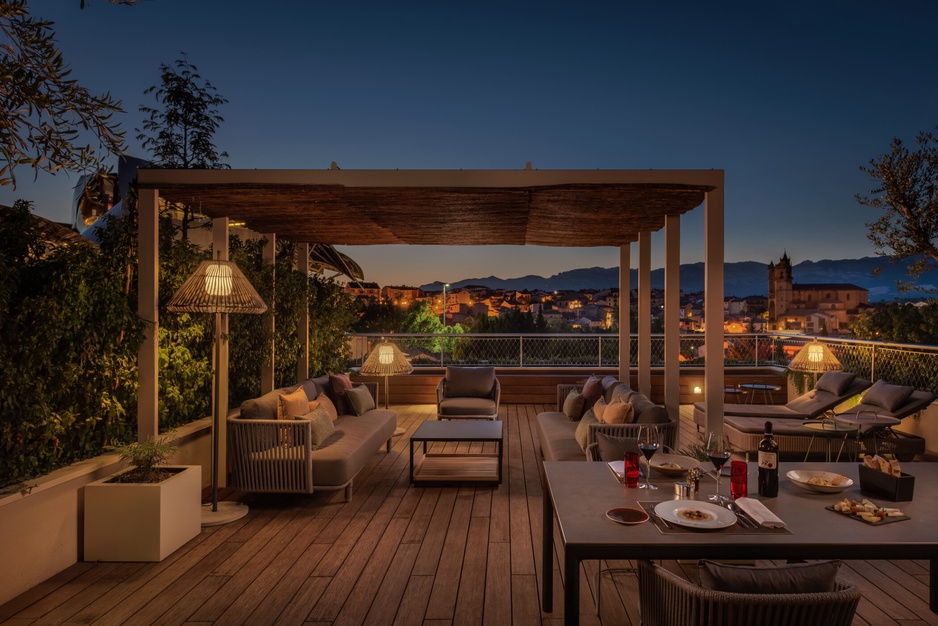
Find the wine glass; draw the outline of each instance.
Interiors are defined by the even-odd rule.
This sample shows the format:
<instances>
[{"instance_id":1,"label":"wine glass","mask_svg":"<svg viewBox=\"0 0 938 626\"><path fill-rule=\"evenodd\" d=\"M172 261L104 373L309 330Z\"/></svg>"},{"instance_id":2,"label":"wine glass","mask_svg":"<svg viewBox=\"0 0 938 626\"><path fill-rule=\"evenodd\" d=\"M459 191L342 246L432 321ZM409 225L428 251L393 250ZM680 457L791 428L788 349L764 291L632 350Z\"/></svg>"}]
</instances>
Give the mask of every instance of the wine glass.
<instances>
[{"instance_id":1,"label":"wine glass","mask_svg":"<svg viewBox=\"0 0 938 626\"><path fill-rule=\"evenodd\" d=\"M650 460L659 447L659 435L657 427L653 426L644 426L640 427L638 437L638 445L646 460L646 479L645 484L639 486L643 488L650 490L657 489L657 486L650 484Z\"/></svg>"},{"instance_id":2,"label":"wine glass","mask_svg":"<svg viewBox=\"0 0 938 626\"><path fill-rule=\"evenodd\" d=\"M720 494L720 487L721 469L730 457L730 450L726 438L723 434L715 432L711 432L708 436L706 448L708 458L713 465L716 471L716 480L717 482L716 493L709 496L709 500L718 503L722 503L728 500L728 498Z\"/></svg>"}]
</instances>

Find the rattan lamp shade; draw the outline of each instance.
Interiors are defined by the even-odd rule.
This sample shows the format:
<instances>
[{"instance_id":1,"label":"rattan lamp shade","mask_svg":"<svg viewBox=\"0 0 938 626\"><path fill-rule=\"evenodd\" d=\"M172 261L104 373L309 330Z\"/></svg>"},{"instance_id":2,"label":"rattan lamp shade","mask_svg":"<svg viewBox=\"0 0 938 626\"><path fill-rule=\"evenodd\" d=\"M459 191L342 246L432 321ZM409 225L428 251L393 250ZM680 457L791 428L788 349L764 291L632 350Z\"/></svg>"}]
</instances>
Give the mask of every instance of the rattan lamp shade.
<instances>
[{"instance_id":1,"label":"rattan lamp shade","mask_svg":"<svg viewBox=\"0 0 938 626\"><path fill-rule=\"evenodd\" d=\"M367 358L360 369L360 373L364 375L383 376L391 376L407 374L413 372L413 367L395 343L390 343L385 341L377 345Z\"/></svg>"},{"instance_id":2,"label":"rattan lamp shade","mask_svg":"<svg viewBox=\"0 0 938 626\"><path fill-rule=\"evenodd\" d=\"M248 280L233 261L209 260L201 263L196 270L173 296L167 305L167 310L175 312L230 313L262 314L267 310L267 306Z\"/></svg>"},{"instance_id":3,"label":"rattan lamp shade","mask_svg":"<svg viewBox=\"0 0 938 626\"><path fill-rule=\"evenodd\" d=\"M826 345L815 340L802 347L802 348L789 363L788 368L794 371L818 374L834 370L838 371L844 369L839 361L831 352Z\"/></svg>"}]
</instances>

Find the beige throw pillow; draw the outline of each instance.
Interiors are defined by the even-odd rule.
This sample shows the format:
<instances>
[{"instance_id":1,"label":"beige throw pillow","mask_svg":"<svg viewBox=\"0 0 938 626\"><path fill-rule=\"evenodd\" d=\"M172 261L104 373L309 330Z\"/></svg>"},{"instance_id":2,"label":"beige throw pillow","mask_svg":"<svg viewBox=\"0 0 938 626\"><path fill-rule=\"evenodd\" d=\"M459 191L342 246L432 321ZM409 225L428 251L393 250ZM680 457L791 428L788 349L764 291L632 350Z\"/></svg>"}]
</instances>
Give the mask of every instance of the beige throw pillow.
<instances>
[{"instance_id":1,"label":"beige throw pillow","mask_svg":"<svg viewBox=\"0 0 938 626\"><path fill-rule=\"evenodd\" d=\"M309 402L305 390L301 387L291 393L280 395L278 399L278 407L277 418L283 420L292 420L307 413L309 410L308 406Z\"/></svg>"},{"instance_id":2,"label":"beige throw pillow","mask_svg":"<svg viewBox=\"0 0 938 626\"><path fill-rule=\"evenodd\" d=\"M633 423L635 418L634 409L632 404L622 400L618 395L606 408L603 414L605 423L612 424L626 424Z\"/></svg>"},{"instance_id":3,"label":"beige throw pillow","mask_svg":"<svg viewBox=\"0 0 938 626\"><path fill-rule=\"evenodd\" d=\"M311 411L321 406L329 415L332 422L336 422L338 419L338 414L335 406L325 393L320 393L316 400L310 401L308 405L309 410Z\"/></svg>"},{"instance_id":4,"label":"beige throw pillow","mask_svg":"<svg viewBox=\"0 0 938 626\"><path fill-rule=\"evenodd\" d=\"M604 422L604 413L608 405L603 397L600 397L593 406L592 409L594 412L598 421L600 422Z\"/></svg>"}]
</instances>

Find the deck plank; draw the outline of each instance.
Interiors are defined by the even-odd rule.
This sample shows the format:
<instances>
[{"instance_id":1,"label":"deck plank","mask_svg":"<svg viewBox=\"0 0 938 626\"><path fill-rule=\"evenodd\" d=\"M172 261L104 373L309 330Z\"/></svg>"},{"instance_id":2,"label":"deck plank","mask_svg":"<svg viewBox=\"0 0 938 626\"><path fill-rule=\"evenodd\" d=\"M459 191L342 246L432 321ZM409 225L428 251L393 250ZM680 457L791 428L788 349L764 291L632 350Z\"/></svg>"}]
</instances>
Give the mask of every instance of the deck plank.
<instances>
[{"instance_id":1,"label":"deck plank","mask_svg":"<svg viewBox=\"0 0 938 626\"><path fill-rule=\"evenodd\" d=\"M562 622L564 582L559 565L562 548L554 535L554 612L540 612L542 482L540 451L536 426L536 413L554 408L544 404L500 406L500 418L505 421L504 483L490 486L412 487L408 476L408 437L426 419L435 419L435 405L395 405L405 435L393 438L390 454L382 446L355 480L352 501L345 502L343 492L320 492L311 496L227 494L244 499L251 507L247 517L225 526L209 528L161 563L78 563L0 607L0 624L98 623L103 624L331 624L426 625L537 624L557 626ZM938 617L928 607L929 562L921 560L901 561L845 561L841 577L858 585L864 594L853 626L938 626ZM640 624L636 578L630 574L604 574L599 589L594 578L598 568L632 566L628 561L586 562L579 577L582 624ZM680 449L698 440L690 406L681 406ZM436 452L493 453L495 444L456 443L437 446ZM695 565L667 561L666 567L694 578ZM596 616L595 597L601 592L602 615Z\"/></svg>"}]
</instances>

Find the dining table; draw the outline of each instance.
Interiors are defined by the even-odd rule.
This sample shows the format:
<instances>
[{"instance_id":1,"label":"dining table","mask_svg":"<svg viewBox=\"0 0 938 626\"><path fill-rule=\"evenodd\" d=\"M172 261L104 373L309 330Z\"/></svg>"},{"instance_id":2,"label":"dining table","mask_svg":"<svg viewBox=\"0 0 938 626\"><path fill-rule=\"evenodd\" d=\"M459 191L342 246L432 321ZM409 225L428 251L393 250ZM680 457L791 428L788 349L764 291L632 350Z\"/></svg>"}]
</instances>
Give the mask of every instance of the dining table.
<instances>
[{"instance_id":1,"label":"dining table","mask_svg":"<svg viewBox=\"0 0 938 626\"><path fill-rule=\"evenodd\" d=\"M605 513L618 507L650 511L654 518L654 503L678 498L674 483L685 479L651 474L656 490L628 488L618 481L605 462L543 462L542 608L547 614L553 611L555 522L562 550L557 555L563 576L564 625L573 626L579 623L580 564L587 560L680 559L777 560L810 559L870 560L919 559L929 560L929 599L932 612L938 613L938 532L935 524L938 499L938 463L919 462L903 464L903 472L915 476L914 495L911 501L895 502L860 492L858 463L781 463L778 496L770 499L757 496L757 464L748 464L748 493L784 522L786 530L754 528L751 522L716 529L667 531L659 519L627 525L610 520ZM879 506L897 508L908 518L894 523L870 524L827 508L846 498L853 500L869 499ZM788 470L831 471L850 478L854 483L840 493L819 493L802 489L785 476ZM699 492L690 498L704 502L715 491L716 481L702 479ZM729 480L721 480L721 492L729 496ZM701 469L712 469L704 462Z\"/></svg>"}]
</instances>

